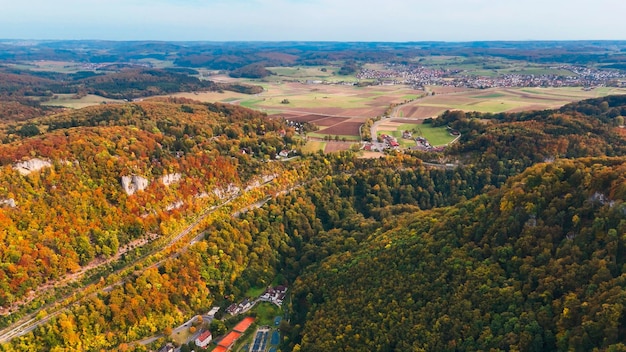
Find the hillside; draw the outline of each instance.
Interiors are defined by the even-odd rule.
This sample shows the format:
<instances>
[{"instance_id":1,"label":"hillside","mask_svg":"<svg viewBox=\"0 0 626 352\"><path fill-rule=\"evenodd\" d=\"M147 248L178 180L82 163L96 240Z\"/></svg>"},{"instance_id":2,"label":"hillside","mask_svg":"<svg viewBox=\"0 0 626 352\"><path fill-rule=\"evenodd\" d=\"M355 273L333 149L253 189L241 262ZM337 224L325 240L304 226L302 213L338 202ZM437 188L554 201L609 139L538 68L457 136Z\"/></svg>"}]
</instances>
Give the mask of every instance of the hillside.
<instances>
[{"instance_id":1,"label":"hillside","mask_svg":"<svg viewBox=\"0 0 626 352\"><path fill-rule=\"evenodd\" d=\"M0 322L9 328L20 317L44 322L0 347L4 351L148 349L132 343L147 337L159 336L216 305L225 307L244 298L248 291L277 281L290 285L289 321L281 324L283 351L510 350L610 350L623 341L623 249L626 148L618 123L625 104L619 96L572 104L560 110L496 115L449 112L431 122L463 131L463 141L438 155L400 153L379 159L362 159L350 152L308 155L288 162L271 162L280 148L299 148L292 131L277 120L268 120L264 114L231 105L198 103L187 100L158 100L109 106L97 106L0 126L0 174L1 268L2 304L6 313ZM169 248L167 244L201 213L206 215L183 244ZM422 162L421 157L458 163L452 165ZM59 290L54 297L42 293L55 284ZM62 283L77 274L84 275L80 282ZM85 295L67 293L80 286Z\"/></svg>"},{"instance_id":2,"label":"hillside","mask_svg":"<svg viewBox=\"0 0 626 352\"><path fill-rule=\"evenodd\" d=\"M73 73L49 72L10 68L0 66L0 121L8 122L24 120L41 116L55 112L55 108L42 106L42 102L54 103L55 94L71 94L78 98L91 93L105 98L130 100L147 97L181 92L204 91L219 91L228 90L248 94L257 94L263 91L263 87L236 82L232 83L216 82L200 79L189 74L194 74L193 70L175 69L153 69L110 65L95 71L81 71Z\"/></svg>"},{"instance_id":3,"label":"hillside","mask_svg":"<svg viewBox=\"0 0 626 352\"><path fill-rule=\"evenodd\" d=\"M276 131L282 127L279 122L269 121L263 114L232 106L208 104L204 105L183 101L157 101L134 104L96 107L64 113L31 121L29 125L42 132L31 137L7 136L13 142L0 145L0 245L3 261L0 273L0 305L3 311L29 297L42 285L62 278L86 266L129 251L143 241L169 235L190 216L207 206L228 198L267 175L272 175L281 169L275 165L263 163L264 158L269 158L288 144ZM248 150L249 154L241 154L242 149Z\"/></svg>"},{"instance_id":4,"label":"hillside","mask_svg":"<svg viewBox=\"0 0 626 352\"><path fill-rule=\"evenodd\" d=\"M508 350L538 351L569 350L588 351L595 347L604 349L623 348L626 295L622 291L626 282L624 238L626 217L624 209L626 158L564 160L535 166L507 182L503 188L449 208L404 214L387 221L387 225L370 235L356 250L340 251L312 267L296 282L294 308L302 314L301 351L401 351Z\"/></svg>"}]
</instances>

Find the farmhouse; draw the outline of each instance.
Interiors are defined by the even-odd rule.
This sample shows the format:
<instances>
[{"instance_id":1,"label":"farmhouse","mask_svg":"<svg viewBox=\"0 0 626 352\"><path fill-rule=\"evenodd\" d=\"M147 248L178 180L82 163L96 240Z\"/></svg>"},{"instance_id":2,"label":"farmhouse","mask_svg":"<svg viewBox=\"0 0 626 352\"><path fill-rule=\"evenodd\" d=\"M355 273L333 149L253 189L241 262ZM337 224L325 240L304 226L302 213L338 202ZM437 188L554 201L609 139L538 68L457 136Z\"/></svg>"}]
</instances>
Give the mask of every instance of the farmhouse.
<instances>
[{"instance_id":1,"label":"farmhouse","mask_svg":"<svg viewBox=\"0 0 626 352\"><path fill-rule=\"evenodd\" d=\"M395 137L385 134L381 134L381 136L380 136L387 145L388 147L392 148L396 148L400 146L400 145Z\"/></svg>"},{"instance_id":2,"label":"farmhouse","mask_svg":"<svg viewBox=\"0 0 626 352\"><path fill-rule=\"evenodd\" d=\"M274 288L268 287L263 294L259 297L259 301L263 301L272 303L280 307L284 300L287 291L287 287L281 285Z\"/></svg>"}]
</instances>

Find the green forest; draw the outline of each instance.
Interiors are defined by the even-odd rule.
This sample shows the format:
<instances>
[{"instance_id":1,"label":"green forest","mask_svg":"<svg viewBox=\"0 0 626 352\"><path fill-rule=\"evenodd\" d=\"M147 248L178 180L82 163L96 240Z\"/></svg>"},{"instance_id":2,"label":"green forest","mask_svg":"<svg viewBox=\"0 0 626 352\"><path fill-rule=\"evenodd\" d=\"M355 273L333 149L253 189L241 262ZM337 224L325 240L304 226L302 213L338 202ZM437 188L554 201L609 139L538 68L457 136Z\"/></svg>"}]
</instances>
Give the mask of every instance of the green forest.
<instances>
[{"instance_id":1,"label":"green forest","mask_svg":"<svg viewBox=\"0 0 626 352\"><path fill-rule=\"evenodd\" d=\"M569 104L558 110L499 114L448 112L428 122L461 131L461 141L437 155L416 152L392 153L381 159L361 159L356 152L301 154L302 140L282 121L245 108L222 104L203 104L183 99L162 99L57 112L33 119L0 123L0 326L9 328L18 318L48 319L46 323L0 346L1 351L54 351L149 350L135 341L164 333L216 305L225 307L244 298L251 288L265 287L278 280L290 287L289 319L280 324L283 351L625 351L626 281L626 143L620 127L626 114L626 97L609 97ZM276 160L277 151L294 149L301 157L288 162ZM129 192L123 187L124 177L148 181ZM45 166L35 171L18 165L35 159ZM178 243L175 236L192 224L195 230ZM446 164L423 163L435 159L446 160Z\"/></svg>"}]
</instances>

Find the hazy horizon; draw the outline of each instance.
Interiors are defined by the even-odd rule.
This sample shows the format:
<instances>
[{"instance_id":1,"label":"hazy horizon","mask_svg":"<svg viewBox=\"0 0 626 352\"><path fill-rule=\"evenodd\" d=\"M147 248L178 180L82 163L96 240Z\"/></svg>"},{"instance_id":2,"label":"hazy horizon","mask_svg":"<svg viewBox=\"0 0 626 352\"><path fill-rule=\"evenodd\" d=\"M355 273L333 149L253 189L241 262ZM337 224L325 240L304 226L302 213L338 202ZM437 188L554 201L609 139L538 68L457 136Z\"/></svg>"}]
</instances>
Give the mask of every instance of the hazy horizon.
<instances>
[{"instance_id":1,"label":"hazy horizon","mask_svg":"<svg viewBox=\"0 0 626 352\"><path fill-rule=\"evenodd\" d=\"M549 1L531 0L515 3L491 0L443 0L418 3L406 0L369 1L367 5L355 0L334 1L330 0L178 0L131 0L127 1L69 0L28 0L4 5L0 15L0 37L18 40L93 40L138 41L150 40L167 41L262 41L409 42L432 41L460 42L479 41L625 40L626 24L621 17L626 11L626 3L615 0L559 0Z\"/></svg>"}]
</instances>

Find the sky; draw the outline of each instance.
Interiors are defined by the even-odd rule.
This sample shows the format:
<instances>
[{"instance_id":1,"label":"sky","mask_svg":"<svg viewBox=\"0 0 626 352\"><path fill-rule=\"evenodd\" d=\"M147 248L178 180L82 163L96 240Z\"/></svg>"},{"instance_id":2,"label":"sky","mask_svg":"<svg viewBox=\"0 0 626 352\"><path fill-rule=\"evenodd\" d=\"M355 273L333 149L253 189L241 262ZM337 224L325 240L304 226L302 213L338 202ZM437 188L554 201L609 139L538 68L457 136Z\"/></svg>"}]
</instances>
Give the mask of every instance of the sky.
<instances>
[{"instance_id":1,"label":"sky","mask_svg":"<svg viewBox=\"0 0 626 352\"><path fill-rule=\"evenodd\" d=\"M0 0L0 39L92 39L117 40L236 41L460 41L496 40L626 40L626 0L380 0Z\"/></svg>"}]
</instances>

